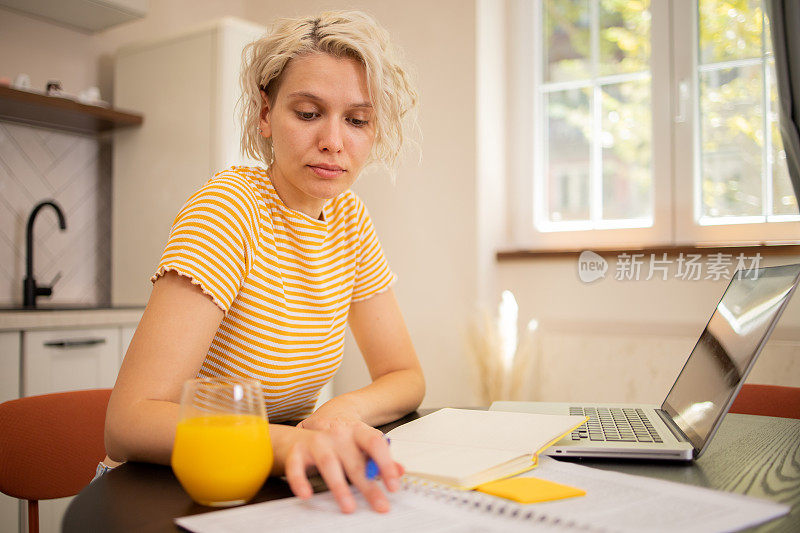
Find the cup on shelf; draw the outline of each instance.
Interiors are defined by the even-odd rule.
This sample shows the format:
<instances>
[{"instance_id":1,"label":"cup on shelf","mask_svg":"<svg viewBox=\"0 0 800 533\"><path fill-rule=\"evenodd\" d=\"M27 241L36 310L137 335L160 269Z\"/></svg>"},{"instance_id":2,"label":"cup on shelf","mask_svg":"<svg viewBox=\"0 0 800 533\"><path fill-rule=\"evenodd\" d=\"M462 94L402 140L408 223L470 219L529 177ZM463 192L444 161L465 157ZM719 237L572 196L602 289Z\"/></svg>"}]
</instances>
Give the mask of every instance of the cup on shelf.
<instances>
[{"instance_id":1,"label":"cup on shelf","mask_svg":"<svg viewBox=\"0 0 800 533\"><path fill-rule=\"evenodd\" d=\"M89 105L94 105L102 102L99 87L93 86L79 92L77 98L79 102Z\"/></svg>"},{"instance_id":2,"label":"cup on shelf","mask_svg":"<svg viewBox=\"0 0 800 533\"><path fill-rule=\"evenodd\" d=\"M225 507L243 504L253 498L262 486L272 468L273 456L261 385L255 380L235 378L197 378L185 382L182 393L179 418L171 459L172 468L181 485L195 502L205 506Z\"/></svg>"},{"instance_id":3,"label":"cup on shelf","mask_svg":"<svg viewBox=\"0 0 800 533\"><path fill-rule=\"evenodd\" d=\"M50 96L60 96L63 92L62 86L60 81L56 80L51 80L47 82L46 89L45 93Z\"/></svg>"},{"instance_id":4,"label":"cup on shelf","mask_svg":"<svg viewBox=\"0 0 800 533\"><path fill-rule=\"evenodd\" d=\"M24 73L19 73L16 77L13 83L12 82L12 87L19 90L31 90L31 84L30 77Z\"/></svg>"}]
</instances>

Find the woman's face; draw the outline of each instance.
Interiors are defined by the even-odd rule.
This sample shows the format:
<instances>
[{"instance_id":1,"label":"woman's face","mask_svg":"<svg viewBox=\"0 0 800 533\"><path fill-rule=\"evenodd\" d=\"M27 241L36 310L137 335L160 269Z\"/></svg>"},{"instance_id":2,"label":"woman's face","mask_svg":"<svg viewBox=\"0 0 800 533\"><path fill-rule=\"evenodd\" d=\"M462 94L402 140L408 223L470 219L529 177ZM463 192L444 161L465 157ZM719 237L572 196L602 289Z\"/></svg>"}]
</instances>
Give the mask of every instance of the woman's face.
<instances>
[{"instance_id":1,"label":"woman's face","mask_svg":"<svg viewBox=\"0 0 800 533\"><path fill-rule=\"evenodd\" d=\"M320 216L325 201L335 197L348 189L355 181L369 157L375 136L374 113L369 96L365 69L358 60L335 57L321 52L292 58L282 72L282 79L273 103L271 105L262 90L263 104L260 123L262 135L272 139L274 155L271 177L277 192L287 206L315 218Z\"/></svg>"}]
</instances>

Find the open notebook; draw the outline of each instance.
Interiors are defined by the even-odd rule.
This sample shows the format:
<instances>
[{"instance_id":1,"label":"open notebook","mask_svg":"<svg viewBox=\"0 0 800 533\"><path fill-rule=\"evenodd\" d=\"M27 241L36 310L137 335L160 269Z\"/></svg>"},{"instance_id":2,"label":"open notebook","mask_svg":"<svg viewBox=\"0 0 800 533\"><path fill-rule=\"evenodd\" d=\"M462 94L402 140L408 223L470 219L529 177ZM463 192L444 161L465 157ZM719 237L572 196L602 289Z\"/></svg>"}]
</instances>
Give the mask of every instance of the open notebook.
<instances>
[{"instance_id":1,"label":"open notebook","mask_svg":"<svg viewBox=\"0 0 800 533\"><path fill-rule=\"evenodd\" d=\"M392 457L404 466L408 474L461 489L471 489L481 484L520 473L534 467L539 453L588 420L583 416L555 415L535 415L526 413L472 410L445 408L393 429L387 435L391 440Z\"/></svg>"}]
</instances>

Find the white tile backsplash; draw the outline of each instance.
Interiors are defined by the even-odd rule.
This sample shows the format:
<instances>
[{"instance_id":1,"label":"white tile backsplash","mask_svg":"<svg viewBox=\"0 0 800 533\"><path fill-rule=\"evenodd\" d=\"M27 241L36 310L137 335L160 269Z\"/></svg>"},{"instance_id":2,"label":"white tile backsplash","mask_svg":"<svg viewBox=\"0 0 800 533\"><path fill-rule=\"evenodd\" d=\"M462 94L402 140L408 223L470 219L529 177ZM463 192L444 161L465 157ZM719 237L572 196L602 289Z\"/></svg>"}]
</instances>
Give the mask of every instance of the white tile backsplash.
<instances>
[{"instance_id":1,"label":"white tile backsplash","mask_svg":"<svg viewBox=\"0 0 800 533\"><path fill-rule=\"evenodd\" d=\"M50 207L42 210L37 217L34 230L34 277L40 285L48 285L59 271L62 278L53 286L53 297L37 299L42 303L79 304L108 304L110 292L110 264L111 146L93 138L4 122L0 122L0 306L21 305L23 281L25 274L25 231L28 217L35 204L50 198L62 207L68 228L63 232L59 229L56 215Z\"/></svg>"}]
</instances>

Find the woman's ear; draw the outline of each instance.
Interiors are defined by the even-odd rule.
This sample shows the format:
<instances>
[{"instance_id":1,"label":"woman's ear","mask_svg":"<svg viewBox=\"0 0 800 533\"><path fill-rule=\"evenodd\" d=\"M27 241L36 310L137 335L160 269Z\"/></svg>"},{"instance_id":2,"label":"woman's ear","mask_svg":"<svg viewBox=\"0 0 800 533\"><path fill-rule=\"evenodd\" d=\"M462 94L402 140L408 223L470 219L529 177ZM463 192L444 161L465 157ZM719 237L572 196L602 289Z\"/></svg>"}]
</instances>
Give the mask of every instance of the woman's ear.
<instances>
[{"instance_id":1,"label":"woman's ear","mask_svg":"<svg viewBox=\"0 0 800 533\"><path fill-rule=\"evenodd\" d=\"M266 138L271 137L271 126L270 115L271 109L268 97L263 89L260 89L260 92L262 100L262 104L259 123L259 131L262 136Z\"/></svg>"}]
</instances>

